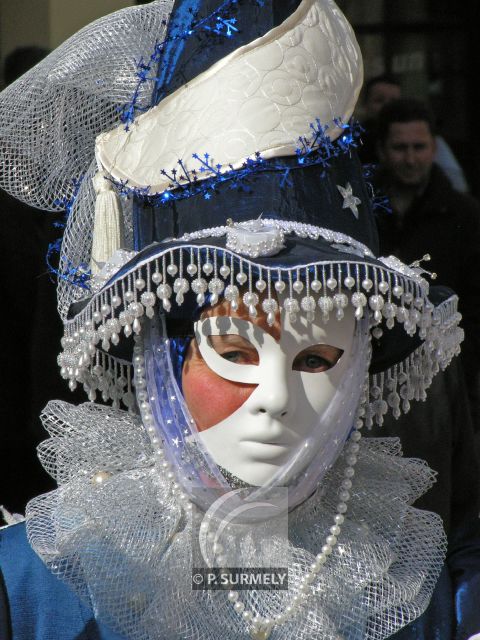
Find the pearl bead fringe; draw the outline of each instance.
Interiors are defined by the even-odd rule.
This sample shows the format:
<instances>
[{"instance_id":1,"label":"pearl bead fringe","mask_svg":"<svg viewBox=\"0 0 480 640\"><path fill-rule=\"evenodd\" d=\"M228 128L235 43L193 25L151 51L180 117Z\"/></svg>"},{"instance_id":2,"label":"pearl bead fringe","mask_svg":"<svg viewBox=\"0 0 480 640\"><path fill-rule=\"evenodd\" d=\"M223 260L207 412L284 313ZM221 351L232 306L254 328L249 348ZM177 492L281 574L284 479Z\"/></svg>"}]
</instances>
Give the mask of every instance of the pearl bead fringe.
<instances>
[{"instance_id":1,"label":"pearl bead fringe","mask_svg":"<svg viewBox=\"0 0 480 640\"><path fill-rule=\"evenodd\" d=\"M115 409L122 404L134 412L135 402L131 387L130 363L112 356L108 351L119 343L122 332L126 337L141 334L143 318L152 318L157 304L162 312L169 312L172 294L180 306L190 288L199 304L204 304L208 294L210 304L216 304L222 295L234 311L243 303L252 318L263 312L271 325L281 307L294 322L300 314L311 322L318 307L326 323L333 312L336 319L341 320L347 305L352 304L358 320L368 313L371 319L373 337L380 340L384 327L391 328L399 322L409 336L416 333L425 339L423 344L403 362L372 378L370 403L366 407L365 423L368 428L374 423L382 424L385 413L390 410L395 417L408 410L412 399L423 399L435 373L446 366L454 355L458 354L463 334L458 325L457 298L454 296L435 309L428 301L425 291L418 281L409 279L400 272L356 263L310 265L289 269L266 269L214 247L194 248L179 248L169 251L124 277L96 296L84 310L68 325L62 342L63 350L58 359L62 374L73 391L80 382L92 402L99 392L105 402L111 400Z\"/></svg>"}]
</instances>

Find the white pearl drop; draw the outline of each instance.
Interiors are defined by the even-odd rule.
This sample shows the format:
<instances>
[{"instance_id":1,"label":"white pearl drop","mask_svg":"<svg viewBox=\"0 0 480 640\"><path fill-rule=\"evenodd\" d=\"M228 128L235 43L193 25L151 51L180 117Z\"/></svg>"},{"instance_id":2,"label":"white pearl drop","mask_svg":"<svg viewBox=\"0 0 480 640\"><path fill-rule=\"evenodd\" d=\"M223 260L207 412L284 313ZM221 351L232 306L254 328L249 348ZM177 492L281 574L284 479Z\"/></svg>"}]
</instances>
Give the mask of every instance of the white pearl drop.
<instances>
[{"instance_id":1,"label":"white pearl drop","mask_svg":"<svg viewBox=\"0 0 480 640\"><path fill-rule=\"evenodd\" d=\"M144 289L145 287L145 281L143 278L139 278L135 281L135 285L136 289L140 290L140 291Z\"/></svg>"},{"instance_id":2,"label":"white pearl drop","mask_svg":"<svg viewBox=\"0 0 480 640\"><path fill-rule=\"evenodd\" d=\"M372 288L373 284L373 283L369 278L365 278L362 282L362 287L367 291L368 291Z\"/></svg>"},{"instance_id":3,"label":"white pearl drop","mask_svg":"<svg viewBox=\"0 0 480 640\"><path fill-rule=\"evenodd\" d=\"M304 287L303 282L302 282L299 280L298 280L294 282L292 286L293 290L297 293L301 293Z\"/></svg>"},{"instance_id":4,"label":"white pearl drop","mask_svg":"<svg viewBox=\"0 0 480 640\"><path fill-rule=\"evenodd\" d=\"M222 265L219 270L220 275L225 278L230 274L230 268L226 265Z\"/></svg>"},{"instance_id":5,"label":"white pearl drop","mask_svg":"<svg viewBox=\"0 0 480 640\"><path fill-rule=\"evenodd\" d=\"M261 292L262 292L266 289L267 283L263 280L258 280L255 284L257 290Z\"/></svg>"},{"instance_id":6,"label":"white pearl drop","mask_svg":"<svg viewBox=\"0 0 480 640\"><path fill-rule=\"evenodd\" d=\"M243 613L245 606L242 602L238 601L237 601L234 606L234 610L238 613Z\"/></svg>"},{"instance_id":7,"label":"white pearl drop","mask_svg":"<svg viewBox=\"0 0 480 640\"><path fill-rule=\"evenodd\" d=\"M210 275L213 271L213 265L210 263L205 263L202 268L203 272L207 275Z\"/></svg>"}]
</instances>

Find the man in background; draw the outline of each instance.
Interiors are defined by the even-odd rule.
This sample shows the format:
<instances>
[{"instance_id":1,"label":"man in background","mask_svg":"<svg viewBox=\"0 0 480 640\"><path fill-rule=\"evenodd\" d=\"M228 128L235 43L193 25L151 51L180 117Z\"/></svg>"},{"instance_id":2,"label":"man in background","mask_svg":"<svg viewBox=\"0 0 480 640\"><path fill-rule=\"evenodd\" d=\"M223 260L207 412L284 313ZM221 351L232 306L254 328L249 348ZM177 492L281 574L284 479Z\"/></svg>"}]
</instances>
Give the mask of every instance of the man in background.
<instances>
[{"instance_id":1,"label":"man in background","mask_svg":"<svg viewBox=\"0 0 480 640\"><path fill-rule=\"evenodd\" d=\"M385 105L402 97L402 91L400 83L394 75L384 74L370 79L365 85L363 105L365 116L362 124L365 130L362 136L362 146L359 151L361 160L365 164L376 164L379 160L377 150L377 121L379 113ZM435 163L441 167L456 190L463 192L469 192L468 185L463 170L449 146L443 137L437 134L435 138L436 146L434 157Z\"/></svg>"},{"instance_id":2,"label":"man in background","mask_svg":"<svg viewBox=\"0 0 480 640\"><path fill-rule=\"evenodd\" d=\"M379 114L377 125L377 147L380 163L374 179L375 187L389 197L392 213L382 213L378 218L381 255L396 255L408 265L428 253L431 257L429 264L423 264L424 268L437 273L443 284L451 288L459 295L465 339L462 357L470 396L475 402L473 410L478 406L478 395L480 363L480 280L477 275L480 262L480 205L473 197L456 191L439 166L434 162L436 147L434 120L428 108L421 101L403 99L387 104ZM474 411L475 427L479 427L478 412Z\"/></svg>"},{"instance_id":3,"label":"man in background","mask_svg":"<svg viewBox=\"0 0 480 640\"><path fill-rule=\"evenodd\" d=\"M408 264L430 253L431 262L420 265L438 273L442 283L452 288L459 296L465 334L461 359L455 358L449 369L435 377L426 402L412 404L411 411L396 421L387 415L383 427L373 427L370 436L400 436L405 456L424 458L438 474L437 481L416 506L438 513L442 518L448 538L448 552L446 562L430 604L424 615L394 636L395 640L465 640L480 629L478 602L480 591L480 470L473 427L479 430L480 312L480 283L477 273L480 256L480 205L471 197L456 191L435 161L436 142L433 117L427 107L419 101L403 99L387 103L379 113L377 125L377 151L380 162L374 180L376 188L389 197L392 212L382 211L377 218L381 255L395 255Z\"/></svg>"}]
</instances>

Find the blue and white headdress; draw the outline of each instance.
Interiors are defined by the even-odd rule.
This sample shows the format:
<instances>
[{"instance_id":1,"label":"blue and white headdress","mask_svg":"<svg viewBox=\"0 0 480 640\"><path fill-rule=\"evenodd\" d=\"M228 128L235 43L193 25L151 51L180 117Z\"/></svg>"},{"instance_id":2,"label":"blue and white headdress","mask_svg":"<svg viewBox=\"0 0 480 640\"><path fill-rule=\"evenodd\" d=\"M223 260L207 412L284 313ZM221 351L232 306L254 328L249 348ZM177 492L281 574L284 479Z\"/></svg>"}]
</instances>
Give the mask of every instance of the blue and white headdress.
<instances>
[{"instance_id":1,"label":"blue and white headdress","mask_svg":"<svg viewBox=\"0 0 480 640\"><path fill-rule=\"evenodd\" d=\"M30 205L49 210L67 209L66 229L60 249L59 280L59 311L66 325L60 366L71 387L82 383L92 400L98 393L132 407L129 384L120 390L115 379L130 379L124 360L114 357L114 347L127 335L141 331L141 317L159 310L176 317L190 314L191 298L201 305L207 296L212 304L223 296L234 306L245 303L252 313L275 313L278 292L285 292L283 305L292 314L311 315L315 307L340 318L347 303L355 306L357 318L371 314L374 333L372 418L380 421L389 408L396 414L415 397L422 397L433 376L456 353L460 337L455 298L430 301L429 287L417 264L409 267L392 258L377 258L377 240L370 193L353 150L359 142L359 127L350 121L363 78L361 54L350 26L331 0L288 2L272 11L262 2L181 2L169 23L172 2L158 0L148 5L119 11L86 27L4 92L0 103L2 150L1 186Z\"/></svg>"}]
</instances>

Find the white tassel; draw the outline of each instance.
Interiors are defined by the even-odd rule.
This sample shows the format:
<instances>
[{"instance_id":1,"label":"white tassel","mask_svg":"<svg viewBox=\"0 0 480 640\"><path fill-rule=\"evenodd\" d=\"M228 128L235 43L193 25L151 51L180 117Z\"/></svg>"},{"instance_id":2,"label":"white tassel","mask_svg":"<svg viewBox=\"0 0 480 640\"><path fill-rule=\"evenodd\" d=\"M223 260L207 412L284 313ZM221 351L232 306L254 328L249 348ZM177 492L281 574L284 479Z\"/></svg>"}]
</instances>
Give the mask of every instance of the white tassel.
<instances>
[{"instance_id":1,"label":"white tassel","mask_svg":"<svg viewBox=\"0 0 480 640\"><path fill-rule=\"evenodd\" d=\"M113 254L116 251L124 246L124 229L122 209L120 199L115 191L111 182L107 180L104 172L98 171L92 179L96 193L95 214L91 260L91 266L92 274L97 274Z\"/></svg>"}]
</instances>

